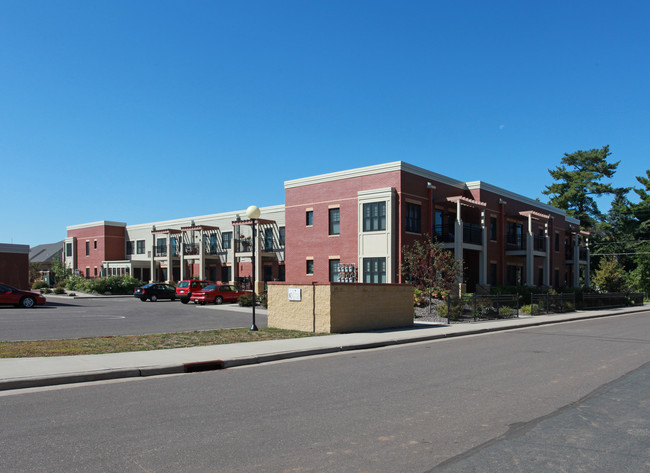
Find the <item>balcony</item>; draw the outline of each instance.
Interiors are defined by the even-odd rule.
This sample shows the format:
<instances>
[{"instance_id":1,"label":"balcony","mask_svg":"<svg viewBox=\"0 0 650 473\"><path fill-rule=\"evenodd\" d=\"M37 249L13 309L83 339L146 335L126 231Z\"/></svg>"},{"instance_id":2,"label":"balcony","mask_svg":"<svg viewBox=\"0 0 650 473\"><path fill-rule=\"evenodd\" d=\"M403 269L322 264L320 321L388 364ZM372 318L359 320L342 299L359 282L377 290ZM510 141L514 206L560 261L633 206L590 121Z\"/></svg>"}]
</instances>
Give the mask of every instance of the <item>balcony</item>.
<instances>
[{"instance_id":1,"label":"balcony","mask_svg":"<svg viewBox=\"0 0 650 473\"><path fill-rule=\"evenodd\" d=\"M534 235L533 245L534 251L545 252L546 252L546 237L544 236L538 235Z\"/></svg>"},{"instance_id":2,"label":"balcony","mask_svg":"<svg viewBox=\"0 0 650 473\"><path fill-rule=\"evenodd\" d=\"M434 225L434 237L438 242L447 243L454 242L455 236L455 225Z\"/></svg>"},{"instance_id":3,"label":"balcony","mask_svg":"<svg viewBox=\"0 0 650 473\"><path fill-rule=\"evenodd\" d=\"M526 237L522 234L508 233L506 236L506 250L526 250Z\"/></svg>"},{"instance_id":4,"label":"balcony","mask_svg":"<svg viewBox=\"0 0 650 473\"><path fill-rule=\"evenodd\" d=\"M465 243L478 245L482 245L482 236L483 230L481 225L477 224L467 223L463 223L463 242Z\"/></svg>"}]
</instances>

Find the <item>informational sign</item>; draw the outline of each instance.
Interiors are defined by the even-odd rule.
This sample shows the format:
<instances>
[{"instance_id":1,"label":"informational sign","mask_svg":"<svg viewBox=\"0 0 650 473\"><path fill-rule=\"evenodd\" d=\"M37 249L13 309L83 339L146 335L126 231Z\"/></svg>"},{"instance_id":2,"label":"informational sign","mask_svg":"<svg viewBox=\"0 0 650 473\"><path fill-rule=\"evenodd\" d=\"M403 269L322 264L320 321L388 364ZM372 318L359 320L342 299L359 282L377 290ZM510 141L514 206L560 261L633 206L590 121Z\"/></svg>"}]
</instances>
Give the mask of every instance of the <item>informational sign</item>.
<instances>
[{"instance_id":1,"label":"informational sign","mask_svg":"<svg viewBox=\"0 0 650 473\"><path fill-rule=\"evenodd\" d=\"M301 301L301 288L289 287L288 290L288 300L291 301Z\"/></svg>"}]
</instances>

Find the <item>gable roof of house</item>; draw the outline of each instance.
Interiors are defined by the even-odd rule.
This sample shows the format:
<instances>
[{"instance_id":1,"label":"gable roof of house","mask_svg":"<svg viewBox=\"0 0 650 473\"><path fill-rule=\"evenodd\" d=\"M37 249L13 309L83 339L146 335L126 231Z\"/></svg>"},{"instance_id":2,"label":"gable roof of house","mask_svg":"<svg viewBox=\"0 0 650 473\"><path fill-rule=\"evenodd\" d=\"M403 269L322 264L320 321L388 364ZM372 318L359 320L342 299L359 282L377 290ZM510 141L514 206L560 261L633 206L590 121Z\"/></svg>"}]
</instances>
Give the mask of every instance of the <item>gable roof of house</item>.
<instances>
[{"instance_id":1,"label":"gable roof of house","mask_svg":"<svg viewBox=\"0 0 650 473\"><path fill-rule=\"evenodd\" d=\"M45 263L52 262L63 249L63 241L53 243L40 245L30 248L29 258L30 262Z\"/></svg>"}]
</instances>

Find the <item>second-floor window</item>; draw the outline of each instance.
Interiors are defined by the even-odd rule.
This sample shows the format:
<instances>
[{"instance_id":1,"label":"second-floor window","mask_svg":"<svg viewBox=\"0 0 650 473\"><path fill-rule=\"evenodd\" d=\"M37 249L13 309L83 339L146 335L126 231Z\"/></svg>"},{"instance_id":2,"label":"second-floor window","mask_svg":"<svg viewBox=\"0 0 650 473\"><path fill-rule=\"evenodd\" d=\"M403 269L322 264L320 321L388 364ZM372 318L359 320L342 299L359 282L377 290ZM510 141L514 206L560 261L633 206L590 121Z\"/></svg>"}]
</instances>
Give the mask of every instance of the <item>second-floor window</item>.
<instances>
[{"instance_id":1,"label":"second-floor window","mask_svg":"<svg viewBox=\"0 0 650 473\"><path fill-rule=\"evenodd\" d=\"M421 233L421 206L417 204L406 202L406 231L413 233Z\"/></svg>"},{"instance_id":2,"label":"second-floor window","mask_svg":"<svg viewBox=\"0 0 650 473\"><path fill-rule=\"evenodd\" d=\"M126 244L126 254L129 255L130 255L134 254L134 248L133 241L127 241Z\"/></svg>"},{"instance_id":3,"label":"second-floor window","mask_svg":"<svg viewBox=\"0 0 650 473\"><path fill-rule=\"evenodd\" d=\"M306 226L313 226L313 210L308 210L310 211L306 211Z\"/></svg>"},{"instance_id":4,"label":"second-floor window","mask_svg":"<svg viewBox=\"0 0 650 473\"><path fill-rule=\"evenodd\" d=\"M333 208L329 210L329 235L340 235L340 208Z\"/></svg>"},{"instance_id":5,"label":"second-floor window","mask_svg":"<svg viewBox=\"0 0 650 473\"><path fill-rule=\"evenodd\" d=\"M386 230L386 201L376 202L363 204L363 232L378 231L382 231Z\"/></svg>"},{"instance_id":6,"label":"second-floor window","mask_svg":"<svg viewBox=\"0 0 650 473\"><path fill-rule=\"evenodd\" d=\"M136 243L136 250L137 254L144 254L145 252L145 240L137 240Z\"/></svg>"},{"instance_id":7,"label":"second-floor window","mask_svg":"<svg viewBox=\"0 0 650 473\"><path fill-rule=\"evenodd\" d=\"M231 249L232 247L232 239L233 233L231 232L223 232L222 235L222 248L225 249Z\"/></svg>"},{"instance_id":8,"label":"second-floor window","mask_svg":"<svg viewBox=\"0 0 650 473\"><path fill-rule=\"evenodd\" d=\"M284 247L285 243L285 227L279 227L279 245L280 247Z\"/></svg>"},{"instance_id":9,"label":"second-floor window","mask_svg":"<svg viewBox=\"0 0 650 473\"><path fill-rule=\"evenodd\" d=\"M490 240L492 241L496 241L497 239L497 218L491 216L490 221Z\"/></svg>"},{"instance_id":10,"label":"second-floor window","mask_svg":"<svg viewBox=\"0 0 650 473\"><path fill-rule=\"evenodd\" d=\"M273 229L271 228L267 228L265 229L264 230L264 243L263 243L265 252L266 251L272 251L273 249Z\"/></svg>"}]
</instances>

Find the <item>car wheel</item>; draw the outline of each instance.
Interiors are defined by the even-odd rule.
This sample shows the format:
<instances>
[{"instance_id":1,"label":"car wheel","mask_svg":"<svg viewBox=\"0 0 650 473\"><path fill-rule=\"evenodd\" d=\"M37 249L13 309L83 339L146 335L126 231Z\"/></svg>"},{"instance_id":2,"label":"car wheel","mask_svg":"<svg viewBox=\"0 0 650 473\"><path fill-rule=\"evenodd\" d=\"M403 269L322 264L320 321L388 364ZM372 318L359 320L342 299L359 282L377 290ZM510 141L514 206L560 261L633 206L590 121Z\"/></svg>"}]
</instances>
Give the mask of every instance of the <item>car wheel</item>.
<instances>
[{"instance_id":1,"label":"car wheel","mask_svg":"<svg viewBox=\"0 0 650 473\"><path fill-rule=\"evenodd\" d=\"M152 302L156 302L158 299L156 295L155 294L151 296L150 299Z\"/></svg>"},{"instance_id":2,"label":"car wheel","mask_svg":"<svg viewBox=\"0 0 650 473\"><path fill-rule=\"evenodd\" d=\"M20 303L21 307L26 308L31 308L35 306L36 302L34 298L32 297L26 297L22 299Z\"/></svg>"},{"instance_id":3,"label":"car wheel","mask_svg":"<svg viewBox=\"0 0 650 473\"><path fill-rule=\"evenodd\" d=\"M146 302L147 298L146 297L142 297L139 299L143 302Z\"/></svg>"},{"instance_id":4,"label":"car wheel","mask_svg":"<svg viewBox=\"0 0 650 473\"><path fill-rule=\"evenodd\" d=\"M205 302L200 302L200 305L205 305Z\"/></svg>"},{"instance_id":5,"label":"car wheel","mask_svg":"<svg viewBox=\"0 0 650 473\"><path fill-rule=\"evenodd\" d=\"M216 297L215 298L215 304L220 305L223 303L223 297L219 296L218 296Z\"/></svg>"},{"instance_id":6,"label":"car wheel","mask_svg":"<svg viewBox=\"0 0 650 473\"><path fill-rule=\"evenodd\" d=\"M189 299L183 298L179 300L182 302L180 303L187 304L189 301Z\"/></svg>"}]
</instances>

